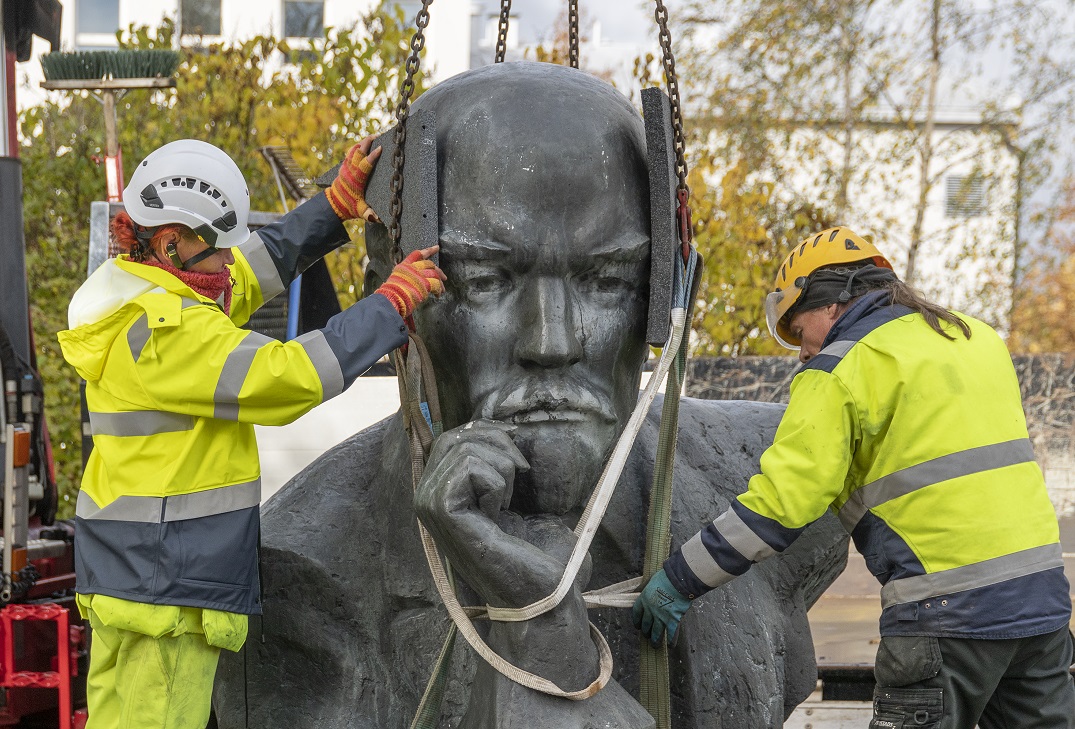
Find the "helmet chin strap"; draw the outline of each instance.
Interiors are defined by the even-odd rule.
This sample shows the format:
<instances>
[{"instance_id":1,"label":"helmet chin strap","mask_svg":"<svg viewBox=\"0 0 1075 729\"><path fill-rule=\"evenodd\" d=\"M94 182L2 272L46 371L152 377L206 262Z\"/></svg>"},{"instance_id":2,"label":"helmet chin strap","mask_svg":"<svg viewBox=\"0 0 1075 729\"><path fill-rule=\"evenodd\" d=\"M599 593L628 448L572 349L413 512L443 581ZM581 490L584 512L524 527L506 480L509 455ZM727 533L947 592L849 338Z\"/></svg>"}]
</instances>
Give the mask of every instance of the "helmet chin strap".
<instances>
[{"instance_id":1,"label":"helmet chin strap","mask_svg":"<svg viewBox=\"0 0 1075 729\"><path fill-rule=\"evenodd\" d=\"M217 248L210 246L206 249L196 254L185 261L180 258L178 251L174 242L170 242L166 247L166 252L172 264L179 270L186 270L189 268L219 252Z\"/></svg>"}]
</instances>

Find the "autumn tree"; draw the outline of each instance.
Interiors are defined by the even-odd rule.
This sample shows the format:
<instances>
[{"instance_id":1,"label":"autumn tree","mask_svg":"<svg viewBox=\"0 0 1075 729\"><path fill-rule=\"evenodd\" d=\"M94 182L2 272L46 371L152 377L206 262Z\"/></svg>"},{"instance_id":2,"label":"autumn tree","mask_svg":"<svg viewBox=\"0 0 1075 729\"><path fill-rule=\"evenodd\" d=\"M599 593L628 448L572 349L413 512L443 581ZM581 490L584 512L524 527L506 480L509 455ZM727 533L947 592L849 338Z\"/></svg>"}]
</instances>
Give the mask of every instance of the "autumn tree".
<instances>
[{"instance_id":1,"label":"autumn tree","mask_svg":"<svg viewBox=\"0 0 1075 729\"><path fill-rule=\"evenodd\" d=\"M1036 118L1054 121L1071 110L1071 70L1057 55L1070 47L1070 28L1057 3L968 2L960 0L734 0L718 5L692 0L681 17L689 31L684 63L696 154L713 158L718 172L746 162L759 180L771 184L770 197L790 205L796 201L827 212L827 217L874 235L904 277L941 301L1004 326L1024 250L1031 246L1019 228L1028 218L1022 202L1048 165L1065 125L1027 123ZM963 109L958 120L942 114L955 100L977 106L973 118ZM987 68L982 57L1002 57L1012 61L1003 72ZM941 207L947 198L955 199L953 215Z\"/></svg>"},{"instance_id":2,"label":"autumn tree","mask_svg":"<svg viewBox=\"0 0 1075 729\"><path fill-rule=\"evenodd\" d=\"M1075 309L1075 182L1069 178L1065 183L1062 201L1043 238L1042 251L1027 268L1021 278L1019 295L1013 308L1011 331L1008 342L1011 351L1019 353L1075 352L1075 318L1072 314Z\"/></svg>"},{"instance_id":3,"label":"autumn tree","mask_svg":"<svg viewBox=\"0 0 1075 729\"><path fill-rule=\"evenodd\" d=\"M200 138L223 148L246 174L254 210L281 210L281 204L271 172L258 151L264 145L289 145L298 164L313 175L332 167L356 140L390 124L411 32L397 6L384 3L351 28L329 29L324 37L300 48L272 38L258 37L235 44L179 45L182 56L175 91L128 93L119 107L119 134L128 174L139 160L164 143L181 138ZM73 370L63 362L55 332L67 328L66 306L86 275L90 202L104 198L104 173L99 165L104 145L100 104L84 93L26 109L19 117L24 181L24 214L32 315L42 377L49 384L45 405L55 448L62 515L70 514L81 471L78 380ZM345 305L361 294L361 235L330 260L341 300ZM177 47L174 22L166 21L158 29L132 28L117 35L122 48Z\"/></svg>"},{"instance_id":4,"label":"autumn tree","mask_svg":"<svg viewBox=\"0 0 1075 729\"><path fill-rule=\"evenodd\" d=\"M710 162L703 161L691 171L689 180L694 201L695 243L705 258L703 277L699 287L697 309L692 336L692 351L694 355L729 356L789 353L768 334L765 315L765 297L771 290L781 263L791 247L815 231L830 225L823 212L802 201L785 202L774 196L775 184L758 178L743 162L723 172L718 185L711 187L707 182L718 174Z\"/></svg>"}]
</instances>

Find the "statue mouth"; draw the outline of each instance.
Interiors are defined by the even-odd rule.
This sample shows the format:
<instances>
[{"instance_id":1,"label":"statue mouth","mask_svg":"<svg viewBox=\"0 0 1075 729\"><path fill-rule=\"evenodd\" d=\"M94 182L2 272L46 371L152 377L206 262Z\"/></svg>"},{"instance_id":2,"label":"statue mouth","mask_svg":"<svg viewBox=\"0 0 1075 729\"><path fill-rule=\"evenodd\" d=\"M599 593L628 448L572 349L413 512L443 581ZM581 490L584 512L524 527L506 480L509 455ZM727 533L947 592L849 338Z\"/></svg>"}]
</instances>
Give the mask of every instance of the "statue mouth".
<instances>
[{"instance_id":1,"label":"statue mouth","mask_svg":"<svg viewBox=\"0 0 1075 729\"><path fill-rule=\"evenodd\" d=\"M575 409L554 409L537 408L516 412L496 419L517 424L568 423L582 423L590 420L599 413L582 411Z\"/></svg>"},{"instance_id":2,"label":"statue mouth","mask_svg":"<svg viewBox=\"0 0 1075 729\"><path fill-rule=\"evenodd\" d=\"M518 386L508 391L486 398L484 407L479 409L480 417L521 425L571 423L615 422L616 418L609 403L603 398L589 389L578 386L573 387L561 385L555 388Z\"/></svg>"}]
</instances>

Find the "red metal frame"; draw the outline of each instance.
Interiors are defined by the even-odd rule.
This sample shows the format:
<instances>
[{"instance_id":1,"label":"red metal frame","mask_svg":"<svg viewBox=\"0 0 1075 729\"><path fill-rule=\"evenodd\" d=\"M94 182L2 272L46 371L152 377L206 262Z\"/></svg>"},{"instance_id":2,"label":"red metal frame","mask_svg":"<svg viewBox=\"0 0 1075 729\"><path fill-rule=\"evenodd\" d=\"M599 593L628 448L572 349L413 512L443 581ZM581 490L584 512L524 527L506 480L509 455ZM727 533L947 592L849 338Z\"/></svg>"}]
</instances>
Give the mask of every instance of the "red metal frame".
<instances>
[{"instance_id":1,"label":"red metal frame","mask_svg":"<svg viewBox=\"0 0 1075 729\"><path fill-rule=\"evenodd\" d=\"M69 622L69 610L55 603L36 604L9 604L0 610L0 687L9 689L38 688L58 689L59 694L59 729L72 729L71 686L72 667L77 674L77 645L81 639L81 628L75 625L73 632ZM56 623L56 656L52 659L52 671L19 671L15 664L15 654L14 623L21 621L50 621Z\"/></svg>"}]
</instances>

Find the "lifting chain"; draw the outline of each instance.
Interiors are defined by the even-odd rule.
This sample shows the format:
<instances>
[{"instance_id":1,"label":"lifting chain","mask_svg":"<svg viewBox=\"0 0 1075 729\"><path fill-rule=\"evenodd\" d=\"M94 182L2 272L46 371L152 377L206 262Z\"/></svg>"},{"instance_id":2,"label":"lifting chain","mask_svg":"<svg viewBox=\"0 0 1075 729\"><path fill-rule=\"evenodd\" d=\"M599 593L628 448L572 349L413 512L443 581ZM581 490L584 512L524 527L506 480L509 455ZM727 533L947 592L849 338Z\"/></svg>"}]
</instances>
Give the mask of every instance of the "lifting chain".
<instances>
[{"instance_id":1,"label":"lifting chain","mask_svg":"<svg viewBox=\"0 0 1075 729\"><path fill-rule=\"evenodd\" d=\"M501 8L498 26L498 33L495 54L494 63L502 63L505 59L510 18L511 0L501 0Z\"/></svg>"},{"instance_id":2,"label":"lifting chain","mask_svg":"<svg viewBox=\"0 0 1075 729\"><path fill-rule=\"evenodd\" d=\"M401 85L401 97L395 112L397 122L394 137L393 169L390 184L391 195L388 230L395 262L400 262L403 258L400 242L401 238L403 171L405 160L406 122L409 116L411 98L415 88L415 77L420 68L422 51L425 45L425 30L429 22L429 7L434 0L422 0L422 6L415 17L416 31L411 40L410 53L405 65L405 77Z\"/></svg>"},{"instance_id":3,"label":"lifting chain","mask_svg":"<svg viewBox=\"0 0 1075 729\"><path fill-rule=\"evenodd\" d=\"M685 154L685 142L680 95L674 57L671 46L671 36L668 26L668 11L662 0L656 0L655 19L659 27L659 40L662 52L662 63L668 83L674 138L674 149L676 157L676 173L678 180L677 192L679 228L680 237L686 257L686 249L693 237L691 214L688 202L689 192L687 177L688 172Z\"/></svg>"},{"instance_id":4,"label":"lifting chain","mask_svg":"<svg viewBox=\"0 0 1075 729\"><path fill-rule=\"evenodd\" d=\"M568 15L569 25L569 63L572 68L579 69L579 45L580 41L579 24L579 13L578 0L569 0L569 11Z\"/></svg>"}]
</instances>

